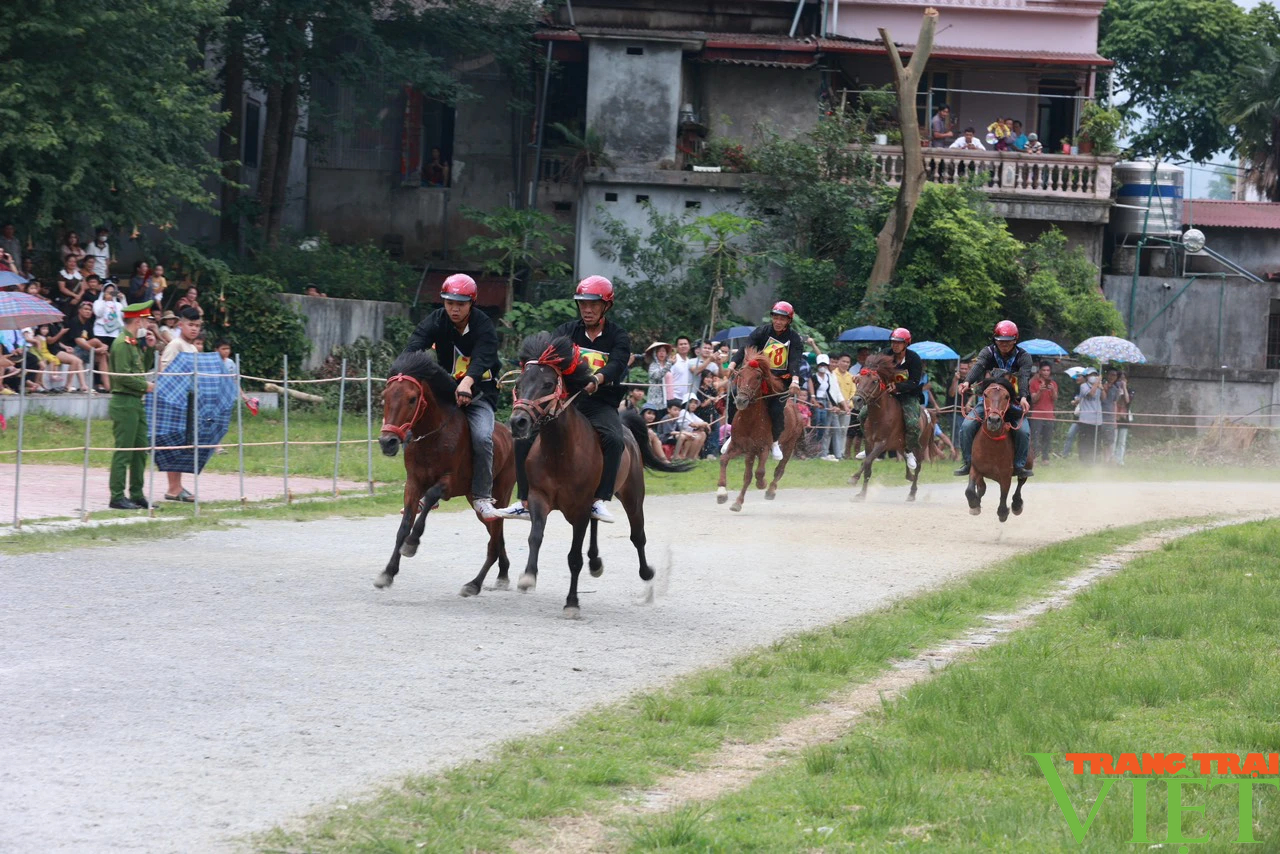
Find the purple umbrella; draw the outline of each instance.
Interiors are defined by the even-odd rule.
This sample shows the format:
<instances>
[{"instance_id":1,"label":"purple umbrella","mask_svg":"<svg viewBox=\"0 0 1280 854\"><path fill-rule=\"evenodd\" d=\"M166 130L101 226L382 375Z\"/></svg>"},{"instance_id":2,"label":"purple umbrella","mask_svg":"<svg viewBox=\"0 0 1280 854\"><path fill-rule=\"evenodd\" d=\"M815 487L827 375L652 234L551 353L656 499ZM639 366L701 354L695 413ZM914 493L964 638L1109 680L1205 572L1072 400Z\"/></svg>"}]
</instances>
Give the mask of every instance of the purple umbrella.
<instances>
[{"instance_id":1,"label":"purple umbrella","mask_svg":"<svg viewBox=\"0 0 1280 854\"><path fill-rule=\"evenodd\" d=\"M37 297L19 292L0 292L0 329L19 329L49 323L61 322L64 318L64 314L50 303Z\"/></svg>"}]
</instances>

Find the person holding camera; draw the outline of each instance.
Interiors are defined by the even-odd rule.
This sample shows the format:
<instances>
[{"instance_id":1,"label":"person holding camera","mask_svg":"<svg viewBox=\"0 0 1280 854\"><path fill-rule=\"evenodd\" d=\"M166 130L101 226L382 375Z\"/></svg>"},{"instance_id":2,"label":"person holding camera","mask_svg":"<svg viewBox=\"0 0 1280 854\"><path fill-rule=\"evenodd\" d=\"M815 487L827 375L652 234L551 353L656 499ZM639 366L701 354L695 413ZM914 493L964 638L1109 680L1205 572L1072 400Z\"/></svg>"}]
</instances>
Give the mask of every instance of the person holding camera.
<instances>
[{"instance_id":1,"label":"person holding camera","mask_svg":"<svg viewBox=\"0 0 1280 854\"><path fill-rule=\"evenodd\" d=\"M108 284L103 287L101 294L92 306L95 318L94 335L110 349L116 337L120 335L124 328L124 319L123 314L125 306L124 298L115 284Z\"/></svg>"}]
</instances>

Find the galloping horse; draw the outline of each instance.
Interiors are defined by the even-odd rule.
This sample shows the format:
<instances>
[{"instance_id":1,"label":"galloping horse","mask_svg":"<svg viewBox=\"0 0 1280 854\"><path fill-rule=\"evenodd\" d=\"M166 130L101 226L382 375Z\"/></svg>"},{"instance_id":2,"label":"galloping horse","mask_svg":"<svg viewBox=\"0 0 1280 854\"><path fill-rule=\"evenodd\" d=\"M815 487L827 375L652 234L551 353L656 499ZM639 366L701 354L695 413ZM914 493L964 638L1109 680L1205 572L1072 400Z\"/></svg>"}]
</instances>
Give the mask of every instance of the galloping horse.
<instances>
[{"instance_id":1,"label":"galloping horse","mask_svg":"<svg viewBox=\"0 0 1280 854\"><path fill-rule=\"evenodd\" d=\"M1019 477L1010 507L1006 502L1013 473L1014 452L1010 438L1012 429L1005 417L1012 400L1012 391L1005 381L995 378L988 382L983 392L985 415L978 434L974 438L968 486L965 492L971 515L979 515L981 511L981 500L986 490L986 477L1001 485L1000 502L997 513L1000 522L1006 522L1011 508L1014 515L1020 515L1023 509L1022 488L1026 481L1026 477ZM1034 452L1028 458L1027 469L1033 468L1034 458Z\"/></svg>"},{"instance_id":2,"label":"galloping horse","mask_svg":"<svg viewBox=\"0 0 1280 854\"><path fill-rule=\"evenodd\" d=\"M854 407L867 407L867 417L862 426L866 442L866 451L863 463L850 480L855 487L862 478L862 491L855 497L860 500L865 498L874 461L885 451L895 451L902 459L910 449L906 448L902 406L892 394L888 393L888 388L895 380L896 369L893 358L886 353L869 356L857 380ZM914 501L917 493L918 479L923 463L931 457L933 426L928 410L922 409L920 440L915 451L919 465L914 472L906 468L906 478L911 484L907 500Z\"/></svg>"},{"instance_id":3,"label":"galloping horse","mask_svg":"<svg viewBox=\"0 0 1280 854\"><path fill-rule=\"evenodd\" d=\"M383 454L394 457L403 443L406 474L403 512L392 557L374 583L379 589L390 586L399 570L401 556L412 557L418 549L428 514L437 502L464 494L471 502L472 450L469 422L455 403L456 382L428 353L404 353L393 363L383 395L384 417L379 442ZM513 444L509 430L499 423L494 430L493 498L502 505L509 501L515 480ZM507 588L509 562L504 543L503 520L483 522L489 533L487 558L477 578L462 588L462 596L477 595L484 577L496 560L500 568L495 587Z\"/></svg>"},{"instance_id":4,"label":"galloping horse","mask_svg":"<svg viewBox=\"0 0 1280 854\"><path fill-rule=\"evenodd\" d=\"M787 390L782 380L774 375L760 359L758 350L749 346L744 352L744 363L734 379L733 390L736 412L732 425L730 448L720 457L720 473L717 490L717 504L727 502L727 467L730 460L740 456L744 457L744 476L742 489L730 509L735 512L741 511L747 489L752 479L754 468L757 489L765 489L766 457L772 446L771 422L764 400L764 396L786 394ZM788 401L784 414L784 431L778 440L784 456L778 463L765 494L767 500L774 500L778 484L803 433L803 426L796 407Z\"/></svg>"},{"instance_id":5,"label":"galloping horse","mask_svg":"<svg viewBox=\"0 0 1280 854\"><path fill-rule=\"evenodd\" d=\"M603 455L593 426L571 403L592 378L570 338L541 332L524 339L520 351L521 373L515 388L515 401L510 421L512 436L520 440L536 437L524 465L530 488L528 503L532 525L527 566L518 583L519 590L528 591L536 587L539 554L549 513L558 509L574 529L568 559L571 581L563 615L570 618L579 617L578 580L583 563L582 543L590 525L589 567L592 577L601 576L604 565L598 551L597 521L591 518L591 508L603 465ZM639 555L639 577L649 582L655 573L646 561L643 503L645 495L644 467L665 472L683 472L692 467L692 463L670 463L656 456L650 446L643 421L635 412L623 412L624 450L615 489L630 524L631 540Z\"/></svg>"}]
</instances>

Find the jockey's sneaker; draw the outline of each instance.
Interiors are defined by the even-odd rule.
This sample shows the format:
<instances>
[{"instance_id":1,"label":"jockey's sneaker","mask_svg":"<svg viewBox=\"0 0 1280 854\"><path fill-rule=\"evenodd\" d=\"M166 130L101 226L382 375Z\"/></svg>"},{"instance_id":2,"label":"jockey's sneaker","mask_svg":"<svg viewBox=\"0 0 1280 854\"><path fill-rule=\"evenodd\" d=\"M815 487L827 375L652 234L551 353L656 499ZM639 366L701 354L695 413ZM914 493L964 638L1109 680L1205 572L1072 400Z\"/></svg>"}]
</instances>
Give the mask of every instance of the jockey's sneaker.
<instances>
[{"instance_id":1,"label":"jockey's sneaker","mask_svg":"<svg viewBox=\"0 0 1280 854\"><path fill-rule=\"evenodd\" d=\"M1031 470L1024 467L1021 468L1015 467L1014 474L1020 478L1032 477L1034 473Z\"/></svg>"},{"instance_id":2,"label":"jockey's sneaker","mask_svg":"<svg viewBox=\"0 0 1280 854\"><path fill-rule=\"evenodd\" d=\"M956 476L967 476L970 472L970 463L966 461L963 465L952 473Z\"/></svg>"},{"instance_id":3,"label":"jockey's sneaker","mask_svg":"<svg viewBox=\"0 0 1280 854\"><path fill-rule=\"evenodd\" d=\"M612 523L616 520L609 511L605 501L598 499L593 502L591 514L591 518L598 521L606 523Z\"/></svg>"},{"instance_id":4,"label":"jockey's sneaker","mask_svg":"<svg viewBox=\"0 0 1280 854\"><path fill-rule=\"evenodd\" d=\"M517 500L511 506L496 511L499 518L508 520L531 521L531 515L528 509L521 501Z\"/></svg>"},{"instance_id":5,"label":"jockey's sneaker","mask_svg":"<svg viewBox=\"0 0 1280 854\"><path fill-rule=\"evenodd\" d=\"M775 441L772 445L771 450L771 456L773 460L778 461L783 460L783 452L779 443Z\"/></svg>"},{"instance_id":6,"label":"jockey's sneaker","mask_svg":"<svg viewBox=\"0 0 1280 854\"><path fill-rule=\"evenodd\" d=\"M426 495L420 500L418 506L418 512L420 512L426 508ZM437 500L431 507L432 511L438 510L440 506L440 502Z\"/></svg>"},{"instance_id":7,"label":"jockey's sneaker","mask_svg":"<svg viewBox=\"0 0 1280 854\"><path fill-rule=\"evenodd\" d=\"M855 455L855 460L864 460L866 457L866 451L864 450Z\"/></svg>"},{"instance_id":8,"label":"jockey's sneaker","mask_svg":"<svg viewBox=\"0 0 1280 854\"><path fill-rule=\"evenodd\" d=\"M483 521L494 521L503 518L499 513L492 499L488 498L476 499L473 503L473 508Z\"/></svg>"},{"instance_id":9,"label":"jockey's sneaker","mask_svg":"<svg viewBox=\"0 0 1280 854\"><path fill-rule=\"evenodd\" d=\"M909 470L914 471L918 468L917 460L913 452L908 452L905 457L906 465Z\"/></svg>"}]
</instances>

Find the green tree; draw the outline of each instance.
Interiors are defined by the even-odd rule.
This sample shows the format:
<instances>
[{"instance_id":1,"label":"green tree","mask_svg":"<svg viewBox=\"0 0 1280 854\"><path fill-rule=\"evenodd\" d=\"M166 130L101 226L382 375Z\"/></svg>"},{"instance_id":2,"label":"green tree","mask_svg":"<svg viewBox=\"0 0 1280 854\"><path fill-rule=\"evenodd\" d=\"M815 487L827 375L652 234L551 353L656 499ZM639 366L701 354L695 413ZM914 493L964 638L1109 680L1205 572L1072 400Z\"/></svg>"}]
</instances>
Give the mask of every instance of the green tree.
<instances>
[{"instance_id":1,"label":"green tree","mask_svg":"<svg viewBox=\"0 0 1280 854\"><path fill-rule=\"evenodd\" d=\"M182 205L209 208L213 198L204 181L218 173L218 162L207 148L223 118L216 112L217 99L212 79L204 70L203 38L218 26L225 0L155 0L143 4L112 0L31 0L0 3L0 203L3 217L38 229L82 217L119 226L172 223Z\"/></svg>"},{"instance_id":2,"label":"green tree","mask_svg":"<svg viewBox=\"0 0 1280 854\"><path fill-rule=\"evenodd\" d=\"M1022 254L1025 277L1023 287L1011 293L1005 303L1006 311L1020 323L1035 331L1037 337L1049 338L1069 348L1071 344L1096 335L1122 335L1125 329L1120 312L1102 293L1099 286L1099 272L1080 247L1069 248L1065 235L1055 226L1027 246Z\"/></svg>"},{"instance_id":3,"label":"green tree","mask_svg":"<svg viewBox=\"0 0 1280 854\"><path fill-rule=\"evenodd\" d=\"M512 305L516 280L555 279L566 277L571 271L570 265L560 259L567 249L560 241L572 231L549 214L536 210L505 207L489 212L464 207L462 212L465 217L483 227L489 233L470 237L461 248L464 255L480 262L487 273L504 276L507 282L505 308Z\"/></svg>"},{"instance_id":4,"label":"green tree","mask_svg":"<svg viewBox=\"0 0 1280 854\"><path fill-rule=\"evenodd\" d=\"M1267 201L1280 202L1280 57L1272 44L1260 44L1251 59L1240 67L1223 105L1223 118L1237 129L1235 152L1246 163L1245 180Z\"/></svg>"}]
</instances>

